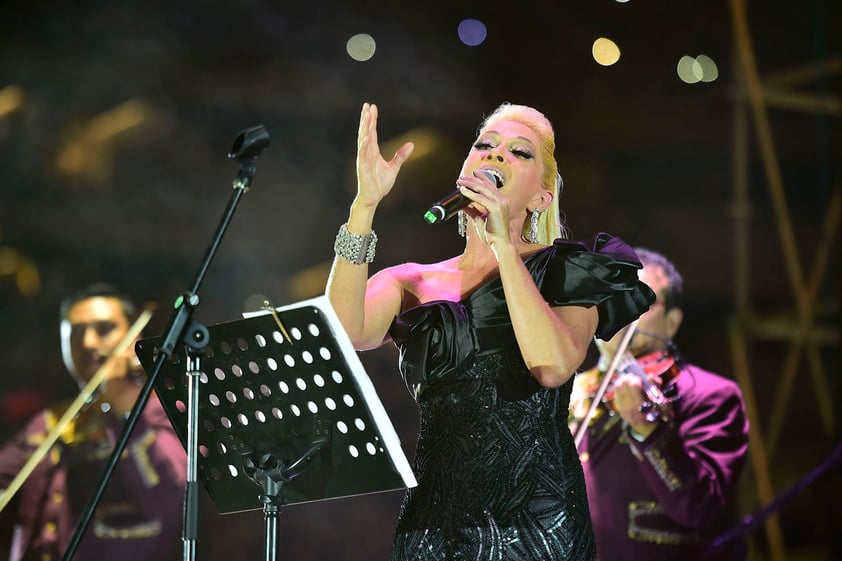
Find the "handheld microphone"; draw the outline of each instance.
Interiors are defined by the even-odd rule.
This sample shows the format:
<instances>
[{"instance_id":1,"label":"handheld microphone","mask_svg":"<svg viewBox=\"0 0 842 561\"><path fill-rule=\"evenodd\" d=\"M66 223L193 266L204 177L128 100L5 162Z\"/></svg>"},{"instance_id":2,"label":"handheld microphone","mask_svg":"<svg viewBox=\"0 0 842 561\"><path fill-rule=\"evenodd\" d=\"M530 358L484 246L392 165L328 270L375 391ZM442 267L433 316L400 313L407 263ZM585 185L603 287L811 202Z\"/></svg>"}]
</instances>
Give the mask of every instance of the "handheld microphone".
<instances>
[{"instance_id":1,"label":"handheld microphone","mask_svg":"<svg viewBox=\"0 0 842 561\"><path fill-rule=\"evenodd\" d=\"M432 224L445 221L451 218L460 210L469 205L472 201L463 195L458 188L450 194L436 202L426 211L423 217L428 223ZM495 183L498 189L502 187L502 181L493 173L489 170L485 169L481 169L476 171L480 171Z\"/></svg>"}]
</instances>

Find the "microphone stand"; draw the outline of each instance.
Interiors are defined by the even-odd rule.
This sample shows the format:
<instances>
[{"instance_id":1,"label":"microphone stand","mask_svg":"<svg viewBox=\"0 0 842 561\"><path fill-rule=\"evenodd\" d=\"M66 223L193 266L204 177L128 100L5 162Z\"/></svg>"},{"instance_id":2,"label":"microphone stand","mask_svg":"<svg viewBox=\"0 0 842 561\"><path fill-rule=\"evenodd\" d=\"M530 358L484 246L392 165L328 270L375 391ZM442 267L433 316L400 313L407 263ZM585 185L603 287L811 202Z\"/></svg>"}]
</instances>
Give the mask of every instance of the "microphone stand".
<instances>
[{"instance_id":1,"label":"microphone stand","mask_svg":"<svg viewBox=\"0 0 842 561\"><path fill-rule=\"evenodd\" d=\"M264 520L264 561L278 561L278 520L280 509L284 504L282 493L283 485L302 473L310 462L316 457L322 447L330 441L329 435L322 433L314 436L311 446L296 459L290 462L284 460L271 453L261 454L253 451L245 455L244 462L244 471L247 476L261 486L264 491L259 497L263 504Z\"/></svg>"},{"instance_id":2,"label":"microphone stand","mask_svg":"<svg viewBox=\"0 0 842 561\"><path fill-rule=\"evenodd\" d=\"M726 547L730 542L748 535L763 523L767 517L778 511L788 502L825 473L842 463L842 444L838 444L834 450L816 467L794 484L785 492L757 511L744 517L738 525L715 538L708 547L707 556L711 557Z\"/></svg>"},{"instance_id":3,"label":"microphone stand","mask_svg":"<svg viewBox=\"0 0 842 561\"><path fill-rule=\"evenodd\" d=\"M227 157L238 160L240 167L238 174L233 182L233 191L211 243L208 247L190 288L176 299L173 312L163 336L158 358L138 397L110 456L105 469L91 499L82 514L61 561L70 561L73 557L133 430L148 400L159 372L165 360L163 355L170 359L180 341L186 346L188 355L187 372L189 376L190 394L188 409L188 445L187 480L184 507L184 560L194 559L197 534L198 503L197 466L196 458L198 451L196 435L198 427L198 379L200 372L198 356L204 349L208 340L208 328L192 320L193 312L200 302L198 291L241 197L247 191L256 172L256 161L269 142L269 134L262 125L242 131L236 138Z\"/></svg>"}]
</instances>

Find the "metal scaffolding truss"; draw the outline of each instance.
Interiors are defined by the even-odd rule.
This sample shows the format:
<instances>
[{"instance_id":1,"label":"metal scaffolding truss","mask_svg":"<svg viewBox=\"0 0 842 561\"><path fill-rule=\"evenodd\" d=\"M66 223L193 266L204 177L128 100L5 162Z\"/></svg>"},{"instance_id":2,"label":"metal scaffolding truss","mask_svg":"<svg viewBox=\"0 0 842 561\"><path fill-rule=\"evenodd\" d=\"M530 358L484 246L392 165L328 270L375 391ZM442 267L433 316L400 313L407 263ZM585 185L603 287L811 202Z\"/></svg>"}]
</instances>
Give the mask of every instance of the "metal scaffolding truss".
<instances>
[{"instance_id":1,"label":"metal scaffolding truss","mask_svg":"<svg viewBox=\"0 0 842 561\"><path fill-rule=\"evenodd\" d=\"M729 0L735 47L735 87L733 125L734 161L733 194L735 312L728 330L735 377L743 390L751 428L750 456L758 498L766 506L775 500L769 467L779 441L781 428L793 396L795 381L805 363L810 381L800 393L812 391L822 429L830 441L837 424L829 387L829 374L822 361L822 348L840 344L839 324L825 324L817 314L817 304L827 273L842 214L842 188L834 185L826 208L817 210L817 219L822 221L821 235L810 257L799 253L769 118L771 108L838 117L842 112L842 100L838 97L799 92L798 87L842 72L842 58L829 59L764 78L759 77L751 36L745 0ZM749 195L749 146L752 139L756 142L768 189L791 293L794 312L771 314L754 310L750 302L751 284L749 261L750 251L749 225L752 207ZM786 346L767 426L761 427L750 369L750 344L754 341L778 342ZM777 514L773 512L765 519L766 538L772 560L786 560L786 550Z\"/></svg>"}]
</instances>

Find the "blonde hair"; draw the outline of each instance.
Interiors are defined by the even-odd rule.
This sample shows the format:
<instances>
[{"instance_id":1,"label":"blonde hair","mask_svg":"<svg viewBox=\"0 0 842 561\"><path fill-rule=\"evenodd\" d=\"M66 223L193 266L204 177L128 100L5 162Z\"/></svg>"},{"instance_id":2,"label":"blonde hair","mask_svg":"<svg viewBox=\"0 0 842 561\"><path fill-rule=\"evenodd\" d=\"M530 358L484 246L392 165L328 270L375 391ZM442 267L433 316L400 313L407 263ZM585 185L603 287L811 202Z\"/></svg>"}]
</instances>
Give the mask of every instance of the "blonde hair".
<instances>
[{"instance_id":1,"label":"blonde hair","mask_svg":"<svg viewBox=\"0 0 842 561\"><path fill-rule=\"evenodd\" d=\"M544 165L541 181L543 188L552 192L554 197L551 205L540 214L538 225L538 243L550 245L556 238L568 238L568 230L562 221L558 203L562 188L562 183L555 155L555 139L552 124L544 114L532 107L504 102L485 118L479 128L480 132L495 122L505 120L517 122L527 126L535 132L539 139L539 149L541 160ZM528 217L525 221L525 232L529 227Z\"/></svg>"}]
</instances>

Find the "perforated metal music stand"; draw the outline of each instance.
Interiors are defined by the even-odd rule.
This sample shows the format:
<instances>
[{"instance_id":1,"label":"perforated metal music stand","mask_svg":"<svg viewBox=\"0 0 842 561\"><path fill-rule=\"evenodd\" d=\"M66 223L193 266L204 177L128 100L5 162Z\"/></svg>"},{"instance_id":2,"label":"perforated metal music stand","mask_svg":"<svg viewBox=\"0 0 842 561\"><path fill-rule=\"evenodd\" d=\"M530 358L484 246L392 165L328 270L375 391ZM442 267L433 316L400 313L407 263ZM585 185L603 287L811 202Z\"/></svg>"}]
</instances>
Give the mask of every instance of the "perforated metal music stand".
<instances>
[{"instance_id":1,"label":"perforated metal music stand","mask_svg":"<svg viewBox=\"0 0 842 561\"><path fill-rule=\"evenodd\" d=\"M202 357L199 377L201 392L198 402L198 476L211 499L222 514L263 508L267 517L267 502L278 506L365 494L416 486L416 481L394 429L358 357L325 296L268 311L248 315L245 319L209 326L209 343ZM163 365L154 387L171 422L186 448L188 382L182 358L175 355ZM147 372L153 367L160 338L140 340L135 350ZM267 544L275 530L267 524Z\"/></svg>"}]
</instances>

